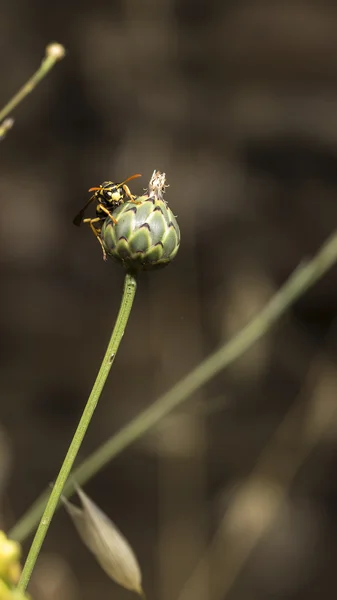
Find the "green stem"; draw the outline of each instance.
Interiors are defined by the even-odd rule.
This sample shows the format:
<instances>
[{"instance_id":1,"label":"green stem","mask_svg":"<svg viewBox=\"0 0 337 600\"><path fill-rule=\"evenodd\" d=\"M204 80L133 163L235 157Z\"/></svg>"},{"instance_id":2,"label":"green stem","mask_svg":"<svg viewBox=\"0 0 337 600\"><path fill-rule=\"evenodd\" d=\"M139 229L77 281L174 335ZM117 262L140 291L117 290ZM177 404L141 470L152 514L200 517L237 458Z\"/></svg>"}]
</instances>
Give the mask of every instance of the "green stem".
<instances>
[{"instance_id":1,"label":"green stem","mask_svg":"<svg viewBox=\"0 0 337 600\"><path fill-rule=\"evenodd\" d=\"M298 267L283 286L271 299L264 309L237 334L200 364L170 390L166 393L101 446L74 471L74 479L78 485L82 485L86 482L120 452L147 432L176 407L180 405L202 386L223 369L231 364L253 345L258 340L282 317L292 304L321 278L337 261L337 233L335 233L321 248L314 258ZM46 491L34 504L10 532L9 537L21 542L31 533L39 519L47 498ZM65 496L70 496L73 491L73 486L69 483L64 490Z\"/></svg>"},{"instance_id":2,"label":"green stem","mask_svg":"<svg viewBox=\"0 0 337 600\"><path fill-rule=\"evenodd\" d=\"M25 97L29 94L54 66L56 62L62 59L65 55L65 50L63 46L55 42L48 45L46 49L46 54L39 68L9 102L5 106L0 112L0 123L8 116Z\"/></svg>"},{"instance_id":3,"label":"green stem","mask_svg":"<svg viewBox=\"0 0 337 600\"><path fill-rule=\"evenodd\" d=\"M51 492L45 509L42 516L28 555L17 588L21 592L25 592L42 545L51 521L56 509L65 484L79 450L89 424L101 394L125 330L132 307L136 291L136 280L134 276L130 274L126 274L122 299L120 308L114 328L104 357L95 382L80 420L53 488Z\"/></svg>"}]
</instances>

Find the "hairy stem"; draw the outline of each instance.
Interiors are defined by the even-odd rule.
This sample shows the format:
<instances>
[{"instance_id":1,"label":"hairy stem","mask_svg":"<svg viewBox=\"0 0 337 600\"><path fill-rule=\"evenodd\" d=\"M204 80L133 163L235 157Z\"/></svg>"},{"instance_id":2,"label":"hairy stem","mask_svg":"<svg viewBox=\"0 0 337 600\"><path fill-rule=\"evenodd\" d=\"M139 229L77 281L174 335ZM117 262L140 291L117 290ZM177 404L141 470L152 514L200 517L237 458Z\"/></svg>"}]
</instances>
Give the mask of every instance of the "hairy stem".
<instances>
[{"instance_id":1,"label":"hairy stem","mask_svg":"<svg viewBox=\"0 0 337 600\"><path fill-rule=\"evenodd\" d=\"M59 60L61 60L65 55L65 48L60 44L55 42L50 44L46 47L45 56L39 68L13 97L0 112L0 124L5 119L28 94L33 91L39 82L43 79Z\"/></svg>"},{"instance_id":2,"label":"hairy stem","mask_svg":"<svg viewBox=\"0 0 337 600\"><path fill-rule=\"evenodd\" d=\"M95 382L80 420L64 460L42 516L22 572L17 588L21 592L25 591L29 581L35 564L51 521L56 509L65 484L77 455L107 378L112 365L125 330L132 307L136 291L136 280L132 274L126 274L122 299L120 308L114 328L104 357Z\"/></svg>"},{"instance_id":3,"label":"hairy stem","mask_svg":"<svg viewBox=\"0 0 337 600\"><path fill-rule=\"evenodd\" d=\"M101 446L76 469L73 474L77 484L82 485L86 482L119 453L147 432L176 407L180 405L202 386L223 369L232 363L243 354L273 326L285 313L291 305L320 279L337 261L337 232L331 238L326 241L314 258L302 264L296 269L283 286L271 299L264 309L237 334L200 364L170 390L166 393ZM39 519L46 501L46 493L44 493L27 512L12 530L9 536L21 542L31 533ZM65 495L70 496L73 491L73 486L69 482L64 491Z\"/></svg>"}]
</instances>

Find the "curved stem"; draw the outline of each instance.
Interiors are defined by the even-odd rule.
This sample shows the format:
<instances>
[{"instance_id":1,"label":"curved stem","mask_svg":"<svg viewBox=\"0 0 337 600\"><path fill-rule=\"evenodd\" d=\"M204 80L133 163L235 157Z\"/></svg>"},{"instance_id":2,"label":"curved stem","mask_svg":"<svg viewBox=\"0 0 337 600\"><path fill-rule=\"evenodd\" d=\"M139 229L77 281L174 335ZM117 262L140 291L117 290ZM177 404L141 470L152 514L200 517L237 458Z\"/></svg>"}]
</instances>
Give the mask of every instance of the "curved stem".
<instances>
[{"instance_id":1,"label":"curved stem","mask_svg":"<svg viewBox=\"0 0 337 600\"><path fill-rule=\"evenodd\" d=\"M131 311L136 291L136 280L133 275L127 273L125 280L122 301L115 325L104 357L95 382L80 420L70 445L42 516L27 558L17 587L19 591L24 592L28 584L36 561L51 521L56 509L66 481L68 477L74 462L97 404L118 349Z\"/></svg>"},{"instance_id":2,"label":"curved stem","mask_svg":"<svg viewBox=\"0 0 337 600\"><path fill-rule=\"evenodd\" d=\"M107 464L114 457L147 432L176 407L180 405L202 386L243 354L273 326L299 298L319 280L337 261L337 232L325 242L314 258L298 266L283 286L271 299L264 309L254 318L237 334L202 362L171 389L103 444L74 471L74 479L78 485L82 485ZM43 509L47 498L46 491L33 505L9 533L9 537L21 542L29 535L36 525ZM70 496L74 489L70 482L63 491L66 496Z\"/></svg>"},{"instance_id":3,"label":"curved stem","mask_svg":"<svg viewBox=\"0 0 337 600\"><path fill-rule=\"evenodd\" d=\"M26 97L47 74L52 69L55 64L65 56L65 48L60 44L55 42L50 44L46 48L45 56L39 68L13 97L0 112L0 123L8 116L11 111Z\"/></svg>"}]
</instances>

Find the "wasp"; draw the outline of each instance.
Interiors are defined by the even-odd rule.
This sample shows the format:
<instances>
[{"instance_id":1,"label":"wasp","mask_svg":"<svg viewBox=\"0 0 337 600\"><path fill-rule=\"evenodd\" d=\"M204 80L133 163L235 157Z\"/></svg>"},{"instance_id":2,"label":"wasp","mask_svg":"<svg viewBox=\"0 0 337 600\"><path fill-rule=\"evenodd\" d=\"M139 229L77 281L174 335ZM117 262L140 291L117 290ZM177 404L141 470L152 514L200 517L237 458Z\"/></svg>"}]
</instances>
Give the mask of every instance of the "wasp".
<instances>
[{"instance_id":1,"label":"wasp","mask_svg":"<svg viewBox=\"0 0 337 600\"><path fill-rule=\"evenodd\" d=\"M106 252L100 237L101 229L101 225L108 216L115 225L117 222L112 213L113 210L125 202L140 203L136 200L136 196L132 195L130 190L126 183L133 179L140 177L140 174L134 174L120 183L115 183L111 181L105 181L100 186L90 188L88 192L94 192L87 202L73 220L73 222L77 227L84 223L88 223L93 233L100 244L103 252L103 257L106 261ZM88 207L93 201L96 201L96 218L83 218Z\"/></svg>"}]
</instances>

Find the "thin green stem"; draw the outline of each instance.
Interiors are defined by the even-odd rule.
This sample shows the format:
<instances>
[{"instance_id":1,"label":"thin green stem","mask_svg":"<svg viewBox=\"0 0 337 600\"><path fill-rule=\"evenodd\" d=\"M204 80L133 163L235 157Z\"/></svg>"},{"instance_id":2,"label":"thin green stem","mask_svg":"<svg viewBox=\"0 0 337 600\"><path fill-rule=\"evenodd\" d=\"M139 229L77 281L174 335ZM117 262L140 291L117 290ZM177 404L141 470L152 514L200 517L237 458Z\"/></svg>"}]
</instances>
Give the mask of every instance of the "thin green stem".
<instances>
[{"instance_id":1,"label":"thin green stem","mask_svg":"<svg viewBox=\"0 0 337 600\"><path fill-rule=\"evenodd\" d=\"M72 473L77 484L82 485L86 482L119 453L147 432L176 407L180 405L202 386L223 369L231 364L253 345L258 340L282 317L292 304L321 278L337 261L337 231L321 248L315 257L299 266L284 285L271 299L264 309L235 336L211 355L166 393L101 446ZM11 531L9 535L20 542L24 540L36 526L46 501L46 494L43 494L34 504ZM73 491L73 487L69 482L64 491L65 495L70 496Z\"/></svg>"},{"instance_id":2,"label":"thin green stem","mask_svg":"<svg viewBox=\"0 0 337 600\"><path fill-rule=\"evenodd\" d=\"M80 420L53 488L51 492L45 509L42 516L28 555L17 587L18 591L25 592L42 545L51 521L56 509L65 484L77 455L107 378L113 363L127 324L132 307L136 291L136 280L134 276L130 274L126 274L122 299L120 308L114 328L104 357L95 382Z\"/></svg>"},{"instance_id":3,"label":"thin green stem","mask_svg":"<svg viewBox=\"0 0 337 600\"><path fill-rule=\"evenodd\" d=\"M0 124L28 94L32 92L39 82L43 79L59 60L61 60L65 55L65 48L60 44L55 42L48 45L46 48L45 56L39 68L5 106L0 112Z\"/></svg>"}]
</instances>

